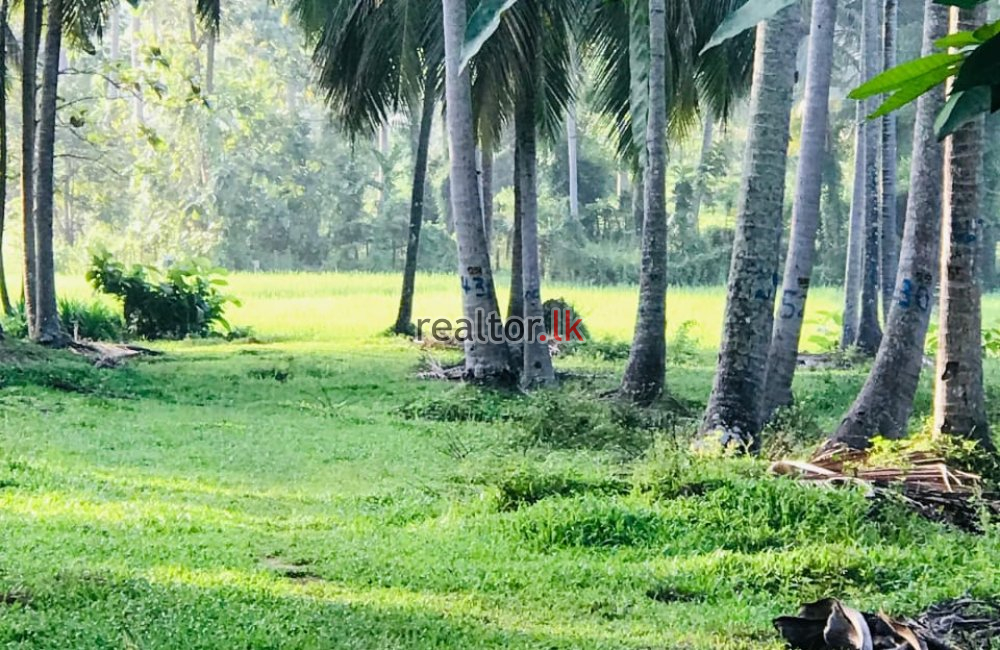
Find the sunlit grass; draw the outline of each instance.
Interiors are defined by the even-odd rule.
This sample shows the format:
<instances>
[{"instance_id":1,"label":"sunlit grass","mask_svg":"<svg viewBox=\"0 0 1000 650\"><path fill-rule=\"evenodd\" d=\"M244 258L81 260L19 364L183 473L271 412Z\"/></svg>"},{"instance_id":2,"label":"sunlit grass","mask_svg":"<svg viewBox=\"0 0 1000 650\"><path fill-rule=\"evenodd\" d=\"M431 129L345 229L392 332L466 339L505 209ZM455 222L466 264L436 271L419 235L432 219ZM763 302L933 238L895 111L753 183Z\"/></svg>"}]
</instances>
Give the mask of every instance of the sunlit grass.
<instances>
[{"instance_id":1,"label":"sunlit grass","mask_svg":"<svg viewBox=\"0 0 1000 650\"><path fill-rule=\"evenodd\" d=\"M258 336L286 341L356 341L379 334L394 322L399 300L400 278L390 274L305 273L257 274L235 273L229 277L229 293L241 300L242 306L230 308L229 320L236 325L251 327ZM565 298L580 310L593 337L631 340L637 307L637 288L632 286L586 287L549 282L544 288L544 296ZM707 350L719 347L726 293L721 287L689 288L674 287L668 293L668 332L673 333L689 320L697 324L692 333ZM461 314L461 293L455 277L448 275L419 275L413 318L458 318ZM834 324L828 314L839 312L841 299L837 288L817 288L811 294L804 337L807 346L816 347L809 339ZM94 297L94 292L81 278L60 276L59 283L63 295L84 298ZM500 305L505 309L508 299L508 278L500 276L497 283ZM1000 300L995 311L1000 313Z\"/></svg>"},{"instance_id":2,"label":"sunlit grass","mask_svg":"<svg viewBox=\"0 0 1000 650\"><path fill-rule=\"evenodd\" d=\"M234 273L229 276L228 292L241 301L241 307L231 307L227 317L235 325L251 327L258 336L281 341L356 343L384 332L395 320L401 281L398 275L354 273ZM593 337L629 341L632 336L637 308L637 286L590 287L548 282L543 288L545 298L565 298L580 310ZM667 299L668 333L672 335L685 323L694 322L693 336L707 350L719 349L725 305L725 289L721 287L671 287ZM456 279L453 275L423 274L418 276L413 319L459 318L461 314L461 292ZM822 345L836 339L836 315L842 311L842 293L838 287L816 287L810 293L802 339L805 351L817 351ZM61 276L58 281L63 296L110 301L107 296L97 296L80 276ZM984 297L984 327L1000 326L1000 293ZM505 310L509 294L507 276L498 276L497 289L501 308Z\"/></svg>"},{"instance_id":3,"label":"sunlit grass","mask_svg":"<svg viewBox=\"0 0 1000 650\"><path fill-rule=\"evenodd\" d=\"M770 618L794 611L800 602L834 594L868 609L907 615L948 596L1000 593L1000 537L994 527L984 536L967 535L895 510L874 521L862 493L813 490L768 477L764 460L693 461L674 454L667 442L690 431L691 418L662 433L664 448L639 459L595 449L526 448L514 444L526 421L424 418L405 414L406 407L465 399L475 406L500 405L522 414L548 397L571 399L569 417L617 383L623 362L577 357L556 359L560 368L582 373L559 392L530 398L489 393L414 378L422 352L407 340L379 336L395 316L398 277L356 274L233 274L230 290L244 302L229 315L235 324L253 327L258 342L187 341L161 345L169 354L114 370L98 370L69 353L20 357L15 344L0 377L0 647L58 650L77 648L348 648L355 649L440 648L778 650ZM704 352L695 362L668 368L670 395L697 416L709 392L725 297L722 288L674 289L669 296L670 330L692 320ZM554 285L545 289L578 305L595 336L629 340L634 319L635 287L587 288ZM834 426L864 380L861 370L801 373L795 389L819 428ZM458 288L450 276L418 278L417 316L458 316ZM581 491L500 505L501 484L515 474L534 486L543 475L577 479ZM818 289L810 315L815 332L824 310L837 311L838 291ZM64 277L58 283L64 296L93 297L83 279ZM930 410L927 380L917 396L919 418ZM626 489L608 494L587 486L624 482ZM987 311L996 315L1000 302L990 296Z\"/></svg>"}]
</instances>

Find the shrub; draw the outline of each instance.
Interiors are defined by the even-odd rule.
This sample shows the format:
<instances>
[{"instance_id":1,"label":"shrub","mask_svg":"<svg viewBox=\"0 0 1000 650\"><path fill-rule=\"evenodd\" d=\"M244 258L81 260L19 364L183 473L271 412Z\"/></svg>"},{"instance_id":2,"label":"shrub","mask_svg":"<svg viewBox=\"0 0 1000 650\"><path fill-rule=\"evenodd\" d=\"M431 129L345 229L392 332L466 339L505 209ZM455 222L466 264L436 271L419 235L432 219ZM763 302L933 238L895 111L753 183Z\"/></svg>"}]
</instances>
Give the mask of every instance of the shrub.
<instances>
[{"instance_id":1,"label":"shrub","mask_svg":"<svg viewBox=\"0 0 1000 650\"><path fill-rule=\"evenodd\" d=\"M570 313L570 322L573 323L578 319L582 320L580 324L576 329L586 342L590 339L590 333L586 326L581 315L573 304L561 298L546 300L543 304L542 309L545 328L547 334L551 337L555 334L565 338L567 334L566 330L565 313ZM555 332L553 325L553 312L558 312L558 316L563 322L558 323L558 332ZM571 343L573 342L567 339Z\"/></svg>"},{"instance_id":2,"label":"shrub","mask_svg":"<svg viewBox=\"0 0 1000 650\"><path fill-rule=\"evenodd\" d=\"M165 270L147 266L136 265L129 269L104 250L93 255L87 278L96 289L119 298L123 304L126 325L130 333L146 339L179 339L191 336L208 336L215 325L231 329L224 317L225 308L230 303L238 305L238 301L219 290L226 285L225 270L211 267L205 260L196 259L173 265Z\"/></svg>"},{"instance_id":3,"label":"shrub","mask_svg":"<svg viewBox=\"0 0 1000 650\"><path fill-rule=\"evenodd\" d=\"M125 324L122 316L116 313L106 305L97 301L86 303L78 300L62 299L59 303L59 314L63 329L81 339L112 341L122 339L125 332Z\"/></svg>"},{"instance_id":4,"label":"shrub","mask_svg":"<svg viewBox=\"0 0 1000 650\"><path fill-rule=\"evenodd\" d=\"M0 323L4 335L13 339L22 339L27 338L29 334L24 302L20 300L14 307L14 312L9 315L0 317Z\"/></svg>"},{"instance_id":5,"label":"shrub","mask_svg":"<svg viewBox=\"0 0 1000 650\"><path fill-rule=\"evenodd\" d=\"M595 340L589 339L582 345L577 348L579 352L598 360L615 362L628 360L630 352L630 344L627 342L608 338Z\"/></svg>"},{"instance_id":6,"label":"shrub","mask_svg":"<svg viewBox=\"0 0 1000 650\"><path fill-rule=\"evenodd\" d=\"M699 326L697 321L688 320L683 322L673 336L667 343L666 354L668 363L672 365L686 365L699 359L700 345L696 332Z\"/></svg>"}]
</instances>

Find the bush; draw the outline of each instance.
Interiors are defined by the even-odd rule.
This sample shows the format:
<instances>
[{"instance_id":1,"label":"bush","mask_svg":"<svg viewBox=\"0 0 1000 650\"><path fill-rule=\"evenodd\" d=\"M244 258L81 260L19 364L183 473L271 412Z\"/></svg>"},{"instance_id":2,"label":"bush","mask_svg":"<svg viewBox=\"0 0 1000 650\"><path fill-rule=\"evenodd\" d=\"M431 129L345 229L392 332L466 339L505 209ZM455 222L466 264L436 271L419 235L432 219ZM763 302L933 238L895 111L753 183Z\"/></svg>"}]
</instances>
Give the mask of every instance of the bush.
<instances>
[{"instance_id":1,"label":"bush","mask_svg":"<svg viewBox=\"0 0 1000 650\"><path fill-rule=\"evenodd\" d=\"M97 301L87 303L76 300L64 299L59 301L59 314L63 329L78 338L100 341L113 341L122 339L126 328L122 316L116 313L106 305Z\"/></svg>"},{"instance_id":2,"label":"bush","mask_svg":"<svg viewBox=\"0 0 1000 650\"><path fill-rule=\"evenodd\" d=\"M24 302L21 301L14 305L14 313L0 317L0 323L4 335L13 339L23 339L29 336L25 306Z\"/></svg>"},{"instance_id":3,"label":"bush","mask_svg":"<svg viewBox=\"0 0 1000 650\"><path fill-rule=\"evenodd\" d=\"M608 338L602 339L588 339L585 344L579 347L578 351L597 360L615 362L628 360L630 352L630 344L625 341L616 340Z\"/></svg>"},{"instance_id":4,"label":"bush","mask_svg":"<svg viewBox=\"0 0 1000 650\"><path fill-rule=\"evenodd\" d=\"M61 325L65 331L82 339L110 341L123 339L125 332L125 325L122 317L106 305L97 301L87 303L76 300L64 299L59 301L59 314ZM14 313L0 320L5 335L13 339L26 339L29 335L23 300L16 305Z\"/></svg>"},{"instance_id":5,"label":"bush","mask_svg":"<svg viewBox=\"0 0 1000 650\"><path fill-rule=\"evenodd\" d=\"M208 336L216 324L227 330L231 329L224 317L225 308L230 303L238 305L238 301L219 290L226 285L224 269L210 267L206 260L195 259L161 270L147 266L136 265L128 269L104 250L93 255L87 278L97 290L122 299L127 330L132 334L147 339L179 339L191 336Z\"/></svg>"},{"instance_id":6,"label":"bush","mask_svg":"<svg viewBox=\"0 0 1000 650\"><path fill-rule=\"evenodd\" d=\"M571 344L574 340L566 339L567 334L566 315L568 311L571 324L578 319L582 322L576 329L585 341L590 340L590 334L582 316L573 304L562 298L545 300L542 307L544 324L546 332L550 337L557 334ZM558 312L558 318L562 321L558 324L558 333L553 326L553 312Z\"/></svg>"}]
</instances>

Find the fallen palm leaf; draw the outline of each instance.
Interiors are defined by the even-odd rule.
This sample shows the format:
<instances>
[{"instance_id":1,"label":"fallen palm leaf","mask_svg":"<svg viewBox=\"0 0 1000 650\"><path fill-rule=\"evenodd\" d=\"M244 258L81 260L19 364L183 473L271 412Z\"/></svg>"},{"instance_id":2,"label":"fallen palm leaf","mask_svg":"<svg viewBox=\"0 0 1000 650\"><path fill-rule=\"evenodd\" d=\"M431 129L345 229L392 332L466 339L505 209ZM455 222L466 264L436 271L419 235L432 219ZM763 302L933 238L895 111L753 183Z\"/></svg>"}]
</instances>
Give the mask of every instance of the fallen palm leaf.
<instances>
[{"instance_id":1,"label":"fallen palm leaf","mask_svg":"<svg viewBox=\"0 0 1000 650\"><path fill-rule=\"evenodd\" d=\"M884 502L899 501L929 520L951 524L970 532L982 532L982 517L984 513L1000 517L1000 497L982 493L982 480L980 476L950 467L942 457L925 452L915 452L902 459L901 467L867 467L868 455L862 451L838 449L820 455L808 462L785 460L774 462L769 470L774 474L829 487L839 487L845 485L859 485L865 488L868 496L880 504Z\"/></svg>"},{"instance_id":2,"label":"fallen palm leaf","mask_svg":"<svg viewBox=\"0 0 1000 650\"><path fill-rule=\"evenodd\" d=\"M802 605L797 616L776 618L773 623L791 648L799 650L824 650L828 648L851 650L874 650L871 631L862 613L846 606L837 599L830 598Z\"/></svg>"},{"instance_id":3,"label":"fallen palm leaf","mask_svg":"<svg viewBox=\"0 0 1000 650\"><path fill-rule=\"evenodd\" d=\"M871 614L852 609L836 599L828 598L801 606L797 615L776 618L773 624L792 650L987 650L992 640L1000 636L1000 607L997 603L963 598L941 603L930 608L915 620L896 620L883 613Z\"/></svg>"}]
</instances>

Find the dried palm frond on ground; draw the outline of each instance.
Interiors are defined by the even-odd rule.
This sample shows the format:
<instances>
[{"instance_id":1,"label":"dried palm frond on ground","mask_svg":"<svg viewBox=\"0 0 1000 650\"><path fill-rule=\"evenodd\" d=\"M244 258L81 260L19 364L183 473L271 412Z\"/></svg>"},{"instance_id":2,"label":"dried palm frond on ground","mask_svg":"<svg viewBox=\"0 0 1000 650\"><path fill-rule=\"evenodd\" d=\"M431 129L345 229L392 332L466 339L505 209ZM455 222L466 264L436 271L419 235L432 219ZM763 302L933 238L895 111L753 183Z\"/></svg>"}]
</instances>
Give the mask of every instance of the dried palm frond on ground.
<instances>
[{"instance_id":1,"label":"dried palm frond on ground","mask_svg":"<svg viewBox=\"0 0 1000 650\"><path fill-rule=\"evenodd\" d=\"M424 369L419 372L417 376L421 379L452 381L462 381L465 377L465 365L464 361L451 365L444 365L437 359L429 355L425 355L421 362Z\"/></svg>"},{"instance_id":2,"label":"dried palm frond on ground","mask_svg":"<svg viewBox=\"0 0 1000 650\"><path fill-rule=\"evenodd\" d=\"M991 641L1000 635L1000 608L996 603L963 598L934 605L914 620L896 620L883 613L866 613L853 609L836 599L829 598L812 603L804 604L796 615L779 617L772 622L791 649L802 650L989 650Z\"/></svg>"},{"instance_id":3,"label":"dried palm frond on ground","mask_svg":"<svg viewBox=\"0 0 1000 650\"><path fill-rule=\"evenodd\" d=\"M961 598L934 605L918 618L916 622L935 636L947 639L958 647L973 650L990 648L1000 637L1000 601L985 601L968 598Z\"/></svg>"},{"instance_id":4,"label":"dried palm frond on ground","mask_svg":"<svg viewBox=\"0 0 1000 650\"><path fill-rule=\"evenodd\" d=\"M900 502L930 520L950 524L969 532L981 532L984 516L1000 517L1000 496L983 492L981 476L950 467L943 457L929 452L913 452L901 458L898 467L870 466L868 453L861 451L840 449L817 456L810 462L787 460L775 462L771 467L772 473L826 486L853 484L865 487L876 509L888 502Z\"/></svg>"},{"instance_id":5,"label":"dried palm frond on ground","mask_svg":"<svg viewBox=\"0 0 1000 650\"><path fill-rule=\"evenodd\" d=\"M129 359L141 356L162 356L163 352L135 345L121 344L74 340L67 345L72 352L92 359L96 368L114 368L119 366Z\"/></svg>"}]
</instances>

